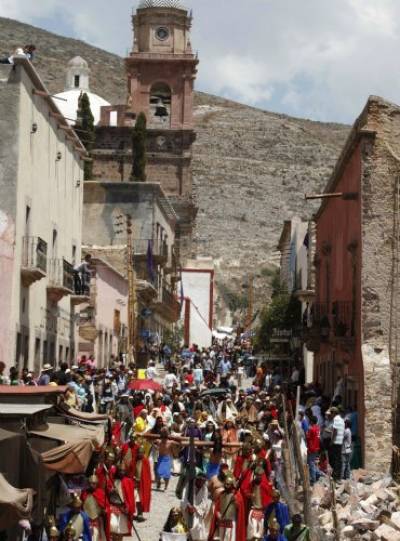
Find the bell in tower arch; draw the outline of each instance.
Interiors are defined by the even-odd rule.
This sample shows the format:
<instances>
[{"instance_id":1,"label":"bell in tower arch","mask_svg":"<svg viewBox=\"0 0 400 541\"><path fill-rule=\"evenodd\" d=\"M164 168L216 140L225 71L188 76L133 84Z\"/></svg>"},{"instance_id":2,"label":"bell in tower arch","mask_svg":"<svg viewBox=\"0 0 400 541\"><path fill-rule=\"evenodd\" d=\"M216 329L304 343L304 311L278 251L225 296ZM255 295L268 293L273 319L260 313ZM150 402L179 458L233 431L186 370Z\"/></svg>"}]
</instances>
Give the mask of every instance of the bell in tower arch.
<instances>
[{"instance_id":1,"label":"bell in tower arch","mask_svg":"<svg viewBox=\"0 0 400 541\"><path fill-rule=\"evenodd\" d=\"M171 89L166 83L157 83L152 86L150 93L150 119L149 117L150 124L149 128L163 128L165 129L170 128L171 120Z\"/></svg>"},{"instance_id":2,"label":"bell in tower arch","mask_svg":"<svg viewBox=\"0 0 400 541\"><path fill-rule=\"evenodd\" d=\"M154 115L161 118L168 117L169 115L168 111L161 98L158 101Z\"/></svg>"}]
</instances>

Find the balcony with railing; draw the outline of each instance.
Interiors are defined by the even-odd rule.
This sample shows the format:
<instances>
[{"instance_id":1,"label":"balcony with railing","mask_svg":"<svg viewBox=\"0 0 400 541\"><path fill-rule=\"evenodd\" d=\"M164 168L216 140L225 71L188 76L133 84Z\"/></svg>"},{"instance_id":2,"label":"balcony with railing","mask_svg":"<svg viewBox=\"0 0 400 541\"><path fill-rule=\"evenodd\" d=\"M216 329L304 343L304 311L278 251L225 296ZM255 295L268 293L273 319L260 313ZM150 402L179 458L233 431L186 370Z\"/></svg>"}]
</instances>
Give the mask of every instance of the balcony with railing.
<instances>
[{"instance_id":1,"label":"balcony with railing","mask_svg":"<svg viewBox=\"0 0 400 541\"><path fill-rule=\"evenodd\" d=\"M350 345L354 342L355 334L355 307L353 301L335 301L332 305L332 333L335 341Z\"/></svg>"},{"instance_id":2,"label":"balcony with railing","mask_svg":"<svg viewBox=\"0 0 400 541\"><path fill-rule=\"evenodd\" d=\"M28 287L35 282L47 276L47 243L39 237L24 237L22 249L21 280L24 287Z\"/></svg>"},{"instance_id":3,"label":"balcony with railing","mask_svg":"<svg viewBox=\"0 0 400 541\"><path fill-rule=\"evenodd\" d=\"M91 299L91 281L92 275L89 269L84 269L80 271L76 270L73 271L74 279L74 293L70 296L71 305L75 306L86 303L90 303Z\"/></svg>"},{"instance_id":4,"label":"balcony with railing","mask_svg":"<svg viewBox=\"0 0 400 541\"><path fill-rule=\"evenodd\" d=\"M133 244L134 256L136 261L140 261L149 257L150 251L153 259L154 263L162 265L167 263L169 254L169 251L167 242L162 242L156 239L134 239Z\"/></svg>"},{"instance_id":5,"label":"balcony with railing","mask_svg":"<svg viewBox=\"0 0 400 541\"><path fill-rule=\"evenodd\" d=\"M165 285L160 289L157 301L154 302L153 306L156 311L166 318L169 322L176 322L179 318L180 308L180 304L176 297L176 296L169 286Z\"/></svg>"},{"instance_id":6,"label":"balcony with railing","mask_svg":"<svg viewBox=\"0 0 400 541\"><path fill-rule=\"evenodd\" d=\"M303 273L304 273L303 269L298 269L295 275L294 284L294 296L303 302L310 302L314 298L315 294L314 290L310 286L308 283L306 287L303 287Z\"/></svg>"},{"instance_id":7,"label":"balcony with railing","mask_svg":"<svg viewBox=\"0 0 400 541\"><path fill-rule=\"evenodd\" d=\"M74 273L73 266L63 258L59 259L53 259L49 260L48 271L48 277L49 279L47 289L49 298L54 301L57 302L65 296L74 294Z\"/></svg>"},{"instance_id":8,"label":"balcony with railing","mask_svg":"<svg viewBox=\"0 0 400 541\"><path fill-rule=\"evenodd\" d=\"M308 348L313 351L318 350L321 342L330 342L349 347L354 346L355 330L355 322L354 305L352 301L335 301L330 305L327 303L314 303L311 308L309 314L305 312L303 315L303 336Z\"/></svg>"},{"instance_id":9,"label":"balcony with railing","mask_svg":"<svg viewBox=\"0 0 400 541\"><path fill-rule=\"evenodd\" d=\"M321 341L325 342L329 339L331 324L330 320L329 303L313 303L312 306L308 306L306 311L303 314L303 339L306 346L309 351L318 351L320 347Z\"/></svg>"}]
</instances>

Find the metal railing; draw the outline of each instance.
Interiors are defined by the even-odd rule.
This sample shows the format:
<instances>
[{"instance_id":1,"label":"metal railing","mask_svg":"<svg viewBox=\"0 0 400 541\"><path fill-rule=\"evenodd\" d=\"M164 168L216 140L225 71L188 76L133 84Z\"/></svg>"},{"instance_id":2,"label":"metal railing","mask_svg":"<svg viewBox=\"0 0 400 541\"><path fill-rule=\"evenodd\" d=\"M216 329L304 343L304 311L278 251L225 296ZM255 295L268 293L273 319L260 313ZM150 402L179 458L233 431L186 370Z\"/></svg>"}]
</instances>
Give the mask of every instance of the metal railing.
<instances>
[{"instance_id":1,"label":"metal railing","mask_svg":"<svg viewBox=\"0 0 400 541\"><path fill-rule=\"evenodd\" d=\"M354 325L354 307L352 301L336 301L332 303L332 314L333 332L336 337L353 337L355 332Z\"/></svg>"},{"instance_id":2,"label":"metal railing","mask_svg":"<svg viewBox=\"0 0 400 541\"><path fill-rule=\"evenodd\" d=\"M47 244L44 240L39 237L23 237L22 262L22 268L36 268L42 270L43 272L47 272Z\"/></svg>"},{"instance_id":3,"label":"metal railing","mask_svg":"<svg viewBox=\"0 0 400 541\"><path fill-rule=\"evenodd\" d=\"M314 303L311 310L312 312L312 321L314 325L318 325L320 326L328 323L330 326L330 322L329 303Z\"/></svg>"},{"instance_id":4,"label":"metal railing","mask_svg":"<svg viewBox=\"0 0 400 541\"><path fill-rule=\"evenodd\" d=\"M149 243L150 243L152 255L156 257L168 257L168 245L166 242L162 242L156 239L133 239L133 247L135 256L147 255L149 248Z\"/></svg>"},{"instance_id":5,"label":"metal railing","mask_svg":"<svg viewBox=\"0 0 400 541\"><path fill-rule=\"evenodd\" d=\"M172 309L176 311L179 309L179 303L176 297L170 289L165 286L162 288L161 297L162 303Z\"/></svg>"},{"instance_id":6,"label":"metal railing","mask_svg":"<svg viewBox=\"0 0 400 541\"><path fill-rule=\"evenodd\" d=\"M53 259L49 260L49 286L56 288L63 288L74 292L74 273L73 266L68 262L62 258L60 259Z\"/></svg>"}]
</instances>

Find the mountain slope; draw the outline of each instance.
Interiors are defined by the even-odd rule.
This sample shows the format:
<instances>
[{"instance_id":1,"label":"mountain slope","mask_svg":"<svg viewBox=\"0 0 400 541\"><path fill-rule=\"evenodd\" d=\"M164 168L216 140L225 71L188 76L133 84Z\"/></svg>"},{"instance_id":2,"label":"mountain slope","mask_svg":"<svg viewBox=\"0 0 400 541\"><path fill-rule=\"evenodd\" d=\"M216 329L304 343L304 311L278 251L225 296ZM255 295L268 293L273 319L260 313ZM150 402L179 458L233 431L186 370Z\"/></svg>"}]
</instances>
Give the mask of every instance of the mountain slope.
<instances>
[{"instance_id":1,"label":"mountain slope","mask_svg":"<svg viewBox=\"0 0 400 541\"><path fill-rule=\"evenodd\" d=\"M194 146L193 167L193 181L199 209L195 234L195 247L199 255L212 256L218 264L217 282L221 292L227 288L238 297L242 294L242 283L248 273L256 273L256 298L261 302L266 293L266 272L261 271L263 267L270 268L283 221L295 214L308 219L318 203L312 204L304 201L304 192L320 191L325 185L349 130L345 125L314 122L271 113L198 92L195 98L195 111L198 136ZM0 52L6 54L17 46L31 41L38 46L38 54L35 63L44 81L53 93L64 89L65 68L68 61L78 54L87 60L91 69L91 90L113 103L124 103L126 92L123 59L82 42L66 38L8 19L0 18ZM220 298L219 313L223 317L225 303ZM201 42L199 46L201 59Z\"/></svg>"},{"instance_id":2,"label":"mountain slope","mask_svg":"<svg viewBox=\"0 0 400 541\"><path fill-rule=\"evenodd\" d=\"M89 45L82 41L66 38L14 20L0 17L0 56L8 56L16 47L31 43L36 44L37 52L34 63L47 87L53 93L64 91L66 67L69 60L78 55L88 61L91 71L90 83L91 91L100 95L112 103L124 103L126 94L126 80L124 76L124 60L119 56Z\"/></svg>"}]
</instances>

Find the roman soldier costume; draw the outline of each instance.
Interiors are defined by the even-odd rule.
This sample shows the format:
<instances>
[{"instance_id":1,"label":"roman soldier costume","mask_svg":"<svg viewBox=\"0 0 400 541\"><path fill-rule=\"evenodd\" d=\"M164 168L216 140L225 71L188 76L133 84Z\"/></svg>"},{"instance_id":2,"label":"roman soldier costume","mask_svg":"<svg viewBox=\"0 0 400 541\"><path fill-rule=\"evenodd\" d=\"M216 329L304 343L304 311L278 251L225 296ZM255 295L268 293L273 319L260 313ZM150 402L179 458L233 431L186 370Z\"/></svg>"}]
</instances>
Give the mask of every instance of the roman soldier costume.
<instances>
[{"instance_id":1,"label":"roman soldier costume","mask_svg":"<svg viewBox=\"0 0 400 541\"><path fill-rule=\"evenodd\" d=\"M135 487L133 479L126 475L125 467L121 464L118 468L117 476L114 481L112 490L109 492L110 514L110 520L109 529L112 541L121 541L124 536L131 536L132 522L136 507L135 504L134 491Z\"/></svg>"},{"instance_id":2,"label":"roman soldier costume","mask_svg":"<svg viewBox=\"0 0 400 541\"><path fill-rule=\"evenodd\" d=\"M252 465L255 458L251 448L250 444L244 444L242 451L236 458L233 473L236 480L240 480L245 476Z\"/></svg>"},{"instance_id":3,"label":"roman soldier costume","mask_svg":"<svg viewBox=\"0 0 400 541\"><path fill-rule=\"evenodd\" d=\"M226 477L224 484L224 491L218 497L215 503L214 511L209 534L209 541L213 541L217 539L220 541L246 541L245 508L244 502L240 491L235 492L235 479L230 475Z\"/></svg>"},{"instance_id":4,"label":"roman soldier costume","mask_svg":"<svg viewBox=\"0 0 400 541\"><path fill-rule=\"evenodd\" d=\"M130 433L129 442L125 443L122 448L121 456L121 460L123 463L129 476L133 478L135 477L134 464L135 464L136 456L139 447L136 443L136 436L134 433Z\"/></svg>"},{"instance_id":5,"label":"roman soldier costume","mask_svg":"<svg viewBox=\"0 0 400 541\"><path fill-rule=\"evenodd\" d=\"M67 539L87 541L92 541L92 536L90 526L90 520L87 514L82 509L82 501L78 495L74 494L70 505L71 509L60 516L60 528L64 535L68 525L70 527L74 530L74 537L68 537Z\"/></svg>"},{"instance_id":6,"label":"roman soldier costume","mask_svg":"<svg viewBox=\"0 0 400 541\"><path fill-rule=\"evenodd\" d=\"M108 525L109 509L109 505L107 499L105 489L98 487L98 479L95 475L89 478L90 488L82 493L83 509L90 519L90 523L93 541L108 541L109 537L106 531Z\"/></svg>"},{"instance_id":7,"label":"roman soldier costume","mask_svg":"<svg viewBox=\"0 0 400 541\"><path fill-rule=\"evenodd\" d=\"M97 476L98 480L99 487L105 489L106 493L112 490L114 478L116 473L117 469L114 463L115 461L115 453L111 450L107 450L105 454L105 461L99 464L95 471L95 475Z\"/></svg>"},{"instance_id":8,"label":"roman soldier costume","mask_svg":"<svg viewBox=\"0 0 400 541\"><path fill-rule=\"evenodd\" d=\"M264 533L264 510L272 501L272 485L268 480L262 467L257 467L250 479L246 479L241 488L246 504L246 516L248 517L247 538L251 541L257 541L263 539Z\"/></svg>"}]
</instances>

